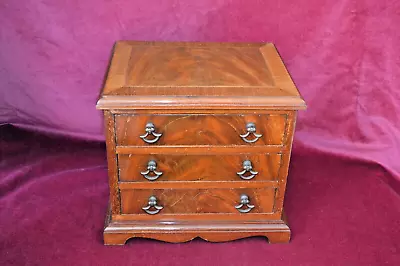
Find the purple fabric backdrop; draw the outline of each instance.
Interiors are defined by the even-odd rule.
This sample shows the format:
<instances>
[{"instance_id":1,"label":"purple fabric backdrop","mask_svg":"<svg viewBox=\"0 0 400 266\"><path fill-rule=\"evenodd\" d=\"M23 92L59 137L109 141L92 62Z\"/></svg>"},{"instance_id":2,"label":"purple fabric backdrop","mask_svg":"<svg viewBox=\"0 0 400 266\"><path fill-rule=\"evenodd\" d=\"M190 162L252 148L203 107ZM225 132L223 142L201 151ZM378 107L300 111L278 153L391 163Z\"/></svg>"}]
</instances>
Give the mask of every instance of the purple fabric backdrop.
<instances>
[{"instance_id":1,"label":"purple fabric backdrop","mask_svg":"<svg viewBox=\"0 0 400 266\"><path fill-rule=\"evenodd\" d=\"M132 239L124 246L103 246L102 232L109 193L104 143L88 143L68 141L59 138L53 139L35 134L0 128L0 266L48 265L55 266L87 265L102 266L148 265L179 266L184 265L199 266L367 266L400 265L400 203L399 196L383 182L388 174L378 165L325 154L296 144L292 157L285 203L285 207L292 233L291 244L268 245L265 238L252 238L217 244L197 240L182 244L169 244L143 239Z\"/></svg>"},{"instance_id":2,"label":"purple fabric backdrop","mask_svg":"<svg viewBox=\"0 0 400 266\"><path fill-rule=\"evenodd\" d=\"M144 40L229 41L271 41L276 44L293 77L309 106L309 110L300 113L296 140L314 148L379 163L390 171L400 180L400 131L400 55L399 51L400 39L396 25L400 25L400 2L396 0L367 0L363 1L345 0L330 1L324 0L299 0L295 1L255 0L228 1L224 0L180 1L155 0L149 1L115 0L63 0L2 0L0 6L0 121L28 128L92 140L103 140L101 113L95 109L95 103L101 87L113 43L121 39Z\"/></svg>"},{"instance_id":3,"label":"purple fabric backdrop","mask_svg":"<svg viewBox=\"0 0 400 266\"><path fill-rule=\"evenodd\" d=\"M0 123L9 123L35 131L29 134L0 126L0 265L288 265L399 265L400 209L399 195L394 193L385 182L400 192L400 79L400 35L397 28L400 23L400 2L396 0L300 0L294 1L274 0L173 0L134 1L130 0L0 0ZM101 87L113 43L120 39L143 40L218 41L271 41L275 43L308 105L308 110L299 113L285 206L293 232L292 242L288 245L266 245L264 239L249 239L221 244L210 244L197 240L187 244L169 245L147 240L132 240L126 247L103 247L101 235L108 197L107 177L104 144L76 142L39 136L38 131L91 141L104 139L102 113L94 108Z\"/></svg>"},{"instance_id":4,"label":"purple fabric backdrop","mask_svg":"<svg viewBox=\"0 0 400 266\"><path fill-rule=\"evenodd\" d=\"M400 36L395 25L400 25L400 1L370 0L362 1L344 0L332 1L310 0L284 1L257 1L251 0L231 1L221 0L179 1L85 0L54 1L50 0L3 0L0 4L1 45L0 56L0 119L18 126L94 140L103 140L101 113L95 110L95 103L100 90L113 43L120 39L145 40L232 41L271 41L275 43L309 106L309 110L300 113L296 140L315 148L377 162L387 168L400 180L400 137L400 91L396 88L400 87Z\"/></svg>"}]
</instances>

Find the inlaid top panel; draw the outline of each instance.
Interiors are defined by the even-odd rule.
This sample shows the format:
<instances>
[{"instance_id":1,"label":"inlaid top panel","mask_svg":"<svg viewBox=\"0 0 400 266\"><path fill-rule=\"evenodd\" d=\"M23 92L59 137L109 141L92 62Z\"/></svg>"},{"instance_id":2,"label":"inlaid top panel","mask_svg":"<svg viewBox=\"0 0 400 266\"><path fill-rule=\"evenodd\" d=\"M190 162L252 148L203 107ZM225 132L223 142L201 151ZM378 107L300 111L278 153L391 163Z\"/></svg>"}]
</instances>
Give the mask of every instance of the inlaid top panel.
<instances>
[{"instance_id":1,"label":"inlaid top panel","mask_svg":"<svg viewBox=\"0 0 400 266\"><path fill-rule=\"evenodd\" d=\"M239 87L248 86L273 86L274 84L271 78L263 57L258 50L251 47L216 47L212 49L207 46L156 46L140 45L131 50L130 55L131 59L128 64L125 86L130 87L200 87L235 86Z\"/></svg>"},{"instance_id":2,"label":"inlaid top panel","mask_svg":"<svg viewBox=\"0 0 400 266\"><path fill-rule=\"evenodd\" d=\"M206 43L184 42L147 42L121 41L116 43L111 63L102 94L97 106L101 109L116 108L136 108L142 106L191 106L195 105L214 106L219 106L228 104L242 106L250 105L261 106L289 106L299 109L305 106L304 102L289 75L273 44L267 43Z\"/></svg>"}]
</instances>

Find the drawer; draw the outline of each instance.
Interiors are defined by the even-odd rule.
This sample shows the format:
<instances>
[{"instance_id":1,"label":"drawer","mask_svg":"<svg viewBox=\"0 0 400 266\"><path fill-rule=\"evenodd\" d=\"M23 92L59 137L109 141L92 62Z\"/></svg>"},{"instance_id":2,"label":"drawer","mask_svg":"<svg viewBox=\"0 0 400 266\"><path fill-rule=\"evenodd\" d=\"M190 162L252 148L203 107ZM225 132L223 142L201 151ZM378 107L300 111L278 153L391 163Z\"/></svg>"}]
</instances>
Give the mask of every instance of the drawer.
<instances>
[{"instance_id":1,"label":"drawer","mask_svg":"<svg viewBox=\"0 0 400 266\"><path fill-rule=\"evenodd\" d=\"M286 142L285 135L285 130L288 122L287 114L276 113L278 114L222 115L199 115L195 114L189 115L127 115L123 114L115 115L116 139L116 144L124 146L137 145L282 145Z\"/></svg>"},{"instance_id":2,"label":"drawer","mask_svg":"<svg viewBox=\"0 0 400 266\"><path fill-rule=\"evenodd\" d=\"M125 181L136 182L151 181L155 182L162 181L240 181L244 180L259 181L273 181L277 180L282 162L282 153L267 153L265 154L251 154L219 155L157 155L159 154L146 155L118 154L119 174L119 181Z\"/></svg>"},{"instance_id":3,"label":"drawer","mask_svg":"<svg viewBox=\"0 0 400 266\"><path fill-rule=\"evenodd\" d=\"M256 213L269 213L273 212L275 192L276 188L259 188L255 189L151 189L121 190L121 208L122 214L140 214L147 215L155 214L159 215L166 214L219 214L233 213L237 214ZM246 202L246 197L243 198L243 195L247 196L248 202ZM148 213L142 208L147 208ZM152 195L156 199L151 199Z\"/></svg>"}]
</instances>

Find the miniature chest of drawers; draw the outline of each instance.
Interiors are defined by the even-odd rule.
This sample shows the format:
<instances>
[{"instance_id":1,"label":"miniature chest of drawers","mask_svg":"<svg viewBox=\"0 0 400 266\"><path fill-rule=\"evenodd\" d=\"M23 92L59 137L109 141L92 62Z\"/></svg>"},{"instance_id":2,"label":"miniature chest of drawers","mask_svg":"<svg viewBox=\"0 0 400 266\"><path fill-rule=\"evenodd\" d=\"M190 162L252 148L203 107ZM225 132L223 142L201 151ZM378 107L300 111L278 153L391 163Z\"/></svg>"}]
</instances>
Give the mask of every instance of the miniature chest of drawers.
<instances>
[{"instance_id":1,"label":"miniature chest of drawers","mask_svg":"<svg viewBox=\"0 0 400 266\"><path fill-rule=\"evenodd\" d=\"M226 241L253 236L266 236L270 243L289 242L290 232L283 210L284 197L297 110L305 109L305 103L291 79L273 44L267 43L212 43L120 41L116 43L108 73L97 107L104 110L110 194L109 209L104 230L104 244L124 244L129 238L138 237L150 238L170 242L185 242L197 237L214 242Z\"/></svg>"}]
</instances>

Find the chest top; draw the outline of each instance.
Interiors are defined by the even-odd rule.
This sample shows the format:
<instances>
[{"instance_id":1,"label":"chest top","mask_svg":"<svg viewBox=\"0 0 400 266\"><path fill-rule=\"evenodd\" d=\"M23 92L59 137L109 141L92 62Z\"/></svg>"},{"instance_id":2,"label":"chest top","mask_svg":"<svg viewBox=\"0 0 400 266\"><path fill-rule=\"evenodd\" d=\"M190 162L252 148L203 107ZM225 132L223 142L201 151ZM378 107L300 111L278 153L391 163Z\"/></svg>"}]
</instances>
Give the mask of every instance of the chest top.
<instances>
[{"instance_id":1,"label":"chest top","mask_svg":"<svg viewBox=\"0 0 400 266\"><path fill-rule=\"evenodd\" d=\"M197 108L225 108L250 109L256 108L269 109L287 109L296 110L305 108L305 103L290 77L274 45L270 43L201 43L179 42L152 42L118 41L115 46L111 63L103 91L97 104L97 109L148 109L169 108L174 109Z\"/></svg>"}]
</instances>

